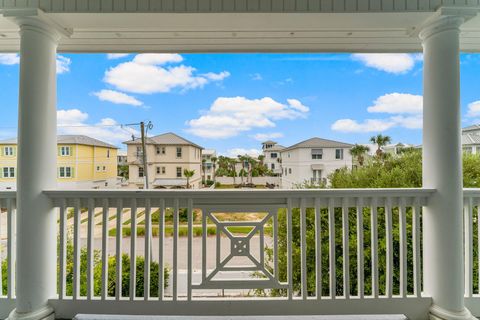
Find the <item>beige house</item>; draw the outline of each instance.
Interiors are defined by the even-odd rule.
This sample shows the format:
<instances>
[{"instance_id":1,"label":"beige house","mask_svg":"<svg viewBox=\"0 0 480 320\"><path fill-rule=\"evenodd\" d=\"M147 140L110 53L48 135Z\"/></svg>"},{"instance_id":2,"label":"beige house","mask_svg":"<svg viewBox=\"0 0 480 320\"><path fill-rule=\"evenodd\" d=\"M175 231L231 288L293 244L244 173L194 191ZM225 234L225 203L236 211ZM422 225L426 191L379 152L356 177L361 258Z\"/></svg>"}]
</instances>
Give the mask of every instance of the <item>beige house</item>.
<instances>
[{"instance_id":1,"label":"beige house","mask_svg":"<svg viewBox=\"0 0 480 320\"><path fill-rule=\"evenodd\" d=\"M184 174L185 169L194 171L194 175L189 180L190 188L201 188L201 183L202 147L173 133L167 133L147 138L146 144L147 160L147 164L149 188L155 189L166 188L187 188L187 179ZM141 139L135 139L135 140L124 142L127 146L127 160L129 167L129 187L144 189L145 177L145 172L142 158L143 154L142 149Z\"/></svg>"}]
</instances>

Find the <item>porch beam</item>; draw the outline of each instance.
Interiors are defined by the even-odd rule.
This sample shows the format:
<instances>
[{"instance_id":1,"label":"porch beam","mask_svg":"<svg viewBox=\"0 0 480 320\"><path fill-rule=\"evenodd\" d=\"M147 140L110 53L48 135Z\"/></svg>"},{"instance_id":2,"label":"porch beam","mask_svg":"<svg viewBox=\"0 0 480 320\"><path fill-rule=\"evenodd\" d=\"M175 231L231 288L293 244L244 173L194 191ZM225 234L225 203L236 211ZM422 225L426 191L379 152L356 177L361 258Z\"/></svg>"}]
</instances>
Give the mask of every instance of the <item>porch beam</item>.
<instances>
[{"instance_id":1,"label":"porch beam","mask_svg":"<svg viewBox=\"0 0 480 320\"><path fill-rule=\"evenodd\" d=\"M420 35L423 44L424 62L423 143L423 187L437 189L424 209L423 220L423 254L424 294L432 297L433 304L430 310L430 319L474 319L464 304L464 277L462 207L463 203L462 184L461 130L460 109L459 41L460 27L468 17L458 14L440 14L423 26Z\"/></svg>"},{"instance_id":2,"label":"porch beam","mask_svg":"<svg viewBox=\"0 0 480 320\"><path fill-rule=\"evenodd\" d=\"M30 320L47 319L54 319L54 309L48 305L48 299L54 297L56 292L56 217L51 200L43 194L43 190L56 187L56 117L56 49L60 34L54 28L37 16L19 15L11 18L20 26L20 74L18 130L17 191L18 206L17 213L17 267L16 308L9 314L9 319L26 319Z\"/></svg>"}]
</instances>

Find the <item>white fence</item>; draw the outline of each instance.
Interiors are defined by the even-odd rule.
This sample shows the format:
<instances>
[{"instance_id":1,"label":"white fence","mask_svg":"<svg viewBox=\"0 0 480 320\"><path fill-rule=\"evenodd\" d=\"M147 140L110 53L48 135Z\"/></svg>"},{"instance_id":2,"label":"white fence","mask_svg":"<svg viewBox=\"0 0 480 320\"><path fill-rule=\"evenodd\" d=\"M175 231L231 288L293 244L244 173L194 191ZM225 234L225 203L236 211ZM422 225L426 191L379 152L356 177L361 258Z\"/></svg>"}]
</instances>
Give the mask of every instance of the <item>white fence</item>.
<instances>
[{"instance_id":1,"label":"white fence","mask_svg":"<svg viewBox=\"0 0 480 320\"><path fill-rule=\"evenodd\" d=\"M51 300L58 318L68 318L77 313L92 313L195 314L200 315L223 314L312 314L359 313L402 313L413 319L425 318L432 299L422 295L421 212L433 190L421 189L338 189L334 190L177 190L145 191L114 190L110 191L46 191L58 211L59 266L58 279L58 297ZM472 282L478 274L478 216L479 190L465 190L466 304L478 315L478 285ZM6 262L7 283L3 283L4 290L0 302L1 318L6 316L14 301L14 254L15 192L2 192L0 196L3 220L0 228L7 228L8 238L2 240L1 260ZM255 214L251 221L234 221L235 213ZM169 290L163 290L169 281Z\"/></svg>"}]
</instances>

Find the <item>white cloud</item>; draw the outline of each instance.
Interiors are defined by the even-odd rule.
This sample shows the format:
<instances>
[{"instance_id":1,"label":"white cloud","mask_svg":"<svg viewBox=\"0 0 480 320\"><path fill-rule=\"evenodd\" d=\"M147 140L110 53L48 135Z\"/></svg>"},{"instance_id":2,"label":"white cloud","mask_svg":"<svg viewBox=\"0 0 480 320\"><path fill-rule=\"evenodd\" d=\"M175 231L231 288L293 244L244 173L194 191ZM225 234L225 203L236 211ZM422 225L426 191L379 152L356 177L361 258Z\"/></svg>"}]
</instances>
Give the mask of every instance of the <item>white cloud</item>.
<instances>
[{"instance_id":1,"label":"white cloud","mask_svg":"<svg viewBox=\"0 0 480 320\"><path fill-rule=\"evenodd\" d=\"M56 66L56 70L57 74L62 74L66 73L70 71L71 59L61 55L57 55Z\"/></svg>"},{"instance_id":2,"label":"white cloud","mask_svg":"<svg viewBox=\"0 0 480 320\"><path fill-rule=\"evenodd\" d=\"M60 126L77 125L82 123L86 120L88 119L88 114L83 112L78 109L70 109L66 110L58 110L57 113L57 124Z\"/></svg>"},{"instance_id":3,"label":"white cloud","mask_svg":"<svg viewBox=\"0 0 480 320\"><path fill-rule=\"evenodd\" d=\"M280 138L284 136L282 133L278 132L275 132L271 133L258 133L252 136L255 140L263 142L263 141Z\"/></svg>"},{"instance_id":4,"label":"white cloud","mask_svg":"<svg viewBox=\"0 0 480 320\"><path fill-rule=\"evenodd\" d=\"M183 57L177 54L140 54L135 56L132 61L121 63L105 72L104 81L119 90L127 92L148 94L169 92L175 89L186 90L200 88L213 81L221 81L230 75L226 70L217 74L212 72L201 75L196 75L196 69L190 66L181 65L173 66L168 64L183 62Z\"/></svg>"},{"instance_id":5,"label":"white cloud","mask_svg":"<svg viewBox=\"0 0 480 320\"><path fill-rule=\"evenodd\" d=\"M368 119L362 122L359 122L355 120L349 119L340 119L333 123L331 127L332 130L342 132L348 133L373 132L381 132L392 128L395 124L394 122L388 119Z\"/></svg>"},{"instance_id":6,"label":"white cloud","mask_svg":"<svg viewBox=\"0 0 480 320\"><path fill-rule=\"evenodd\" d=\"M422 113L423 107L423 98L421 95L417 95L398 93L392 93L381 96L374 101L374 105L367 108L367 111L371 113L379 113L400 114L404 113L411 114L417 114Z\"/></svg>"},{"instance_id":7,"label":"white cloud","mask_svg":"<svg viewBox=\"0 0 480 320\"><path fill-rule=\"evenodd\" d=\"M253 74L250 75L250 76L252 80L257 81L263 80L263 78L261 74L257 73Z\"/></svg>"},{"instance_id":8,"label":"white cloud","mask_svg":"<svg viewBox=\"0 0 480 320\"><path fill-rule=\"evenodd\" d=\"M14 65L19 63L20 59L19 55L15 53L7 53L5 54L0 54L0 64L5 65Z\"/></svg>"},{"instance_id":9,"label":"white cloud","mask_svg":"<svg viewBox=\"0 0 480 320\"><path fill-rule=\"evenodd\" d=\"M422 129L423 125L423 119L422 115L417 115L413 116L397 116L391 117L391 120L395 122L396 126L397 126L409 129Z\"/></svg>"},{"instance_id":10,"label":"white cloud","mask_svg":"<svg viewBox=\"0 0 480 320\"><path fill-rule=\"evenodd\" d=\"M423 97L419 95L406 94L400 93L390 93L379 97L375 100L373 105L367 108L368 113L379 113L390 114L389 117L381 119L368 119L361 121L350 119L341 119L336 121L331 125L331 129L338 132L353 133L382 132L396 127L400 127L408 129L421 129L423 125L423 119L422 115L423 105Z\"/></svg>"},{"instance_id":11,"label":"white cloud","mask_svg":"<svg viewBox=\"0 0 480 320\"><path fill-rule=\"evenodd\" d=\"M226 155L229 157L235 158L239 155L248 155L252 157L257 157L262 154L262 151L258 149L252 149L238 148L228 149Z\"/></svg>"},{"instance_id":12,"label":"white cloud","mask_svg":"<svg viewBox=\"0 0 480 320\"><path fill-rule=\"evenodd\" d=\"M480 115L480 100L473 102L468 105L468 108L467 117L479 117Z\"/></svg>"},{"instance_id":13,"label":"white cloud","mask_svg":"<svg viewBox=\"0 0 480 320\"><path fill-rule=\"evenodd\" d=\"M237 136L241 133L257 128L268 128L275 127L276 120L304 118L309 110L309 108L303 105L298 100L292 99L287 100L287 104L283 104L276 101L269 97L265 97L260 99L248 99L244 97L221 97L216 99L205 114L196 119L191 120L187 122L188 127L187 131L195 135L205 138L225 138Z\"/></svg>"},{"instance_id":14,"label":"white cloud","mask_svg":"<svg viewBox=\"0 0 480 320\"><path fill-rule=\"evenodd\" d=\"M107 54L107 59L111 60L123 58L129 56L129 54L115 53L109 53L111 54Z\"/></svg>"},{"instance_id":15,"label":"white cloud","mask_svg":"<svg viewBox=\"0 0 480 320\"><path fill-rule=\"evenodd\" d=\"M211 72L201 75L208 79L214 81L219 81L223 80L231 75L230 74L228 71L224 71L217 74Z\"/></svg>"},{"instance_id":16,"label":"white cloud","mask_svg":"<svg viewBox=\"0 0 480 320\"><path fill-rule=\"evenodd\" d=\"M134 97L117 91L104 89L98 92L94 92L93 94L98 97L101 101L108 101L117 104L124 104L136 106L142 106L143 104L142 102L138 100Z\"/></svg>"},{"instance_id":17,"label":"white cloud","mask_svg":"<svg viewBox=\"0 0 480 320\"><path fill-rule=\"evenodd\" d=\"M388 73L399 74L405 73L413 69L415 65L416 61L421 60L421 55L400 53L369 53L367 54L353 54L351 59L356 60L361 62L367 66L378 70L383 71Z\"/></svg>"},{"instance_id":18,"label":"white cloud","mask_svg":"<svg viewBox=\"0 0 480 320\"><path fill-rule=\"evenodd\" d=\"M88 114L77 109L68 109L66 110L58 110L57 115L58 133L61 134L84 135L104 141L115 145L120 146L122 142L129 140L133 134L138 136L138 132L133 128L127 127L122 128L118 122L111 118L103 118L97 123L87 123L89 115Z\"/></svg>"},{"instance_id":19,"label":"white cloud","mask_svg":"<svg viewBox=\"0 0 480 320\"><path fill-rule=\"evenodd\" d=\"M61 55L57 55L56 64L56 70L57 74L62 74L70 71L71 59ZM19 54L13 53L8 53L6 54L0 54L0 64L3 65L15 65L20 63L20 58Z\"/></svg>"}]
</instances>

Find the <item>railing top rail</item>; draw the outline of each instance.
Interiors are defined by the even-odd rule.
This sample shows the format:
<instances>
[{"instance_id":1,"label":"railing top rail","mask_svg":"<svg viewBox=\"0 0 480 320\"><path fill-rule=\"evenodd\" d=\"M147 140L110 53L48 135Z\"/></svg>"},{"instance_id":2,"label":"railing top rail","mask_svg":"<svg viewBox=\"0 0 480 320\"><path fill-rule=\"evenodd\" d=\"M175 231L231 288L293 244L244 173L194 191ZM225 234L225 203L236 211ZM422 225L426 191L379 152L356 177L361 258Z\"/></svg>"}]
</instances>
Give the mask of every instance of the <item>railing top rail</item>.
<instances>
[{"instance_id":1,"label":"railing top rail","mask_svg":"<svg viewBox=\"0 0 480 320\"><path fill-rule=\"evenodd\" d=\"M158 197L161 198L190 198L194 199L213 198L252 198L256 197L277 198L289 198L293 197L300 198L304 197L308 198L325 197L412 197L423 196L428 197L436 191L435 189L417 188L389 188L375 189L288 189L266 190L251 190L245 189L239 190L235 189L227 190L208 189L204 190L108 190L48 190L43 192L52 199L65 198L125 198L129 197L144 198Z\"/></svg>"},{"instance_id":2,"label":"railing top rail","mask_svg":"<svg viewBox=\"0 0 480 320\"><path fill-rule=\"evenodd\" d=\"M12 199L16 198L16 191L12 190L8 190L6 191L0 191L0 199Z\"/></svg>"},{"instance_id":3,"label":"railing top rail","mask_svg":"<svg viewBox=\"0 0 480 320\"><path fill-rule=\"evenodd\" d=\"M463 191L464 197L467 196L480 196L480 188L464 188Z\"/></svg>"}]
</instances>

